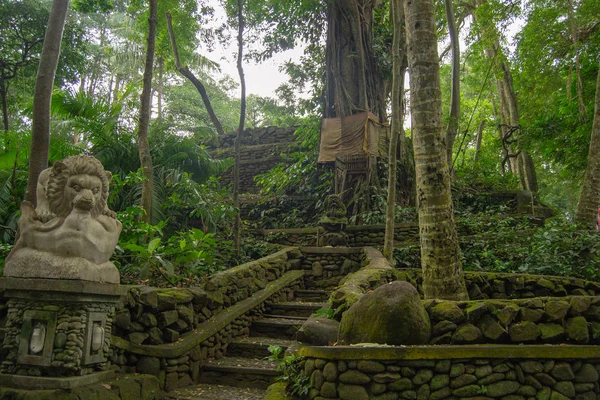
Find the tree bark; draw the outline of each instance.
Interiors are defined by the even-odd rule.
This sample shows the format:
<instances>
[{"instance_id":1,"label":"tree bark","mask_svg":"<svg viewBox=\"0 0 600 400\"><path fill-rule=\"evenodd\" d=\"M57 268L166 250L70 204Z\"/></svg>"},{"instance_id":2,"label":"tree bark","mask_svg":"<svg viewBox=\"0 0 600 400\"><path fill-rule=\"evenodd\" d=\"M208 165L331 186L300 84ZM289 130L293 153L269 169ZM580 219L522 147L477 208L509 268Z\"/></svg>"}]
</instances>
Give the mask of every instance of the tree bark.
<instances>
[{"instance_id":1,"label":"tree bark","mask_svg":"<svg viewBox=\"0 0 600 400\"><path fill-rule=\"evenodd\" d=\"M479 159L479 154L481 146L482 141L483 131L486 121L485 119L480 122L477 133L476 143L474 159L474 163L477 163Z\"/></svg>"},{"instance_id":2,"label":"tree bark","mask_svg":"<svg viewBox=\"0 0 600 400\"><path fill-rule=\"evenodd\" d=\"M449 168L451 173L453 167L453 160L452 158L454 142L458 132L460 113L460 48L458 35L454 13L452 4L452 0L445 0L445 8L452 51L452 82L450 112L450 117L446 131L446 138L448 161Z\"/></svg>"},{"instance_id":3,"label":"tree bark","mask_svg":"<svg viewBox=\"0 0 600 400\"><path fill-rule=\"evenodd\" d=\"M326 73L326 89L324 118L340 117L366 111L370 111L382 118L385 113L385 105L380 103L380 92L383 80L375 63L373 55L372 40L373 11L376 3L371 0L333 0L328 3L327 16L328 23L327 36Z\"/></svg>"},{"instance_id":4,"label":"tree bark","mask_svg":"<svg viewBox=\"0 0 600 400\"><path fill-rule=\"evenodd\" d=\"M163 79L164 61L162 57L158 59L158 78L157 91L156 89L157 95L157 114L159 119L163 119L163 109L162 105L163 93Z\"/></svg>"},{"instance_id":5,"label":"tree bark","mask_svg":"<svg viewBox=\"0 0 600 400\"><path fill-rule=\"evenodd\" d=\"M597 212L600 205L600 63L599 65L595 101L594 116L589 149L588 160L576 213L576 222L589 229L595 229Z\"/></svg>"},{"instance_id":6,"label":"tree bark","mask_svg":"<svg viewBox=\"0 0 600 400\"><path fill-rule=\"evenodd\" d=\"M392 116L390 132L389 154L388 159L389 166L388 173L388 191L386 213L386 223L383 254L390 263L392 262L394 245L395 221L396 188L397 176L397 151L399 138L403 133L404 109L403 99L404 85L404 78L406 71L407 65L404 8L399 0L393 0L390 5L391 18L394 28L392 51L393 57L393 72L392 95L391 100L392 104Z\"/></svg>"},{"instance_id":7,"label":"tree bark","mask_svg":"<svg viewBox=\"0 0 600 400\"><path fill-rule=\"evenodd\" d=\"M450 186L450 181L442 118L442 110L435 16L433 0L404 0L406 20L411 97L412 133L415 162L421 251L421 261L423 272L423 286L425 298L463 300L468 298L463 275L458 238L454 220Z\"/></svg>"},{"instance_id":8,"label":"tree bark","mask_svg":"<svg viewBox=\"0 0 600 400\"><path fill-rule=\"evenodd\" d=\"M0 100L2 104L2 106L3 126L5 131L8 132L9 128L8 105L7 98L8 86L5 81L4 79L0 79Z\"/></svg>"},{"instance_id":9,"label":"tree bark","mask_svg":"<svg viewBox=\"0 0 600 400\"><path fill-rule=\"evenodd\" d=\"M175 65L177 70L193 84L199 93L205 106L211 120L219 136L223 136L225 134L222 126L218 118L215 113L205 88L201 81L186 67L181 66L176 40L172 26L172 18L171 14L167 12L166 15L168 30L171 44L174 56Z\"/></svg>"},{"instance_id":10,"label":"tree bark","mask_svg":"<svg viewBox=\"0 0 600 400\"><path fill-rule=\"evenodd\" d=\"M150 223L152 215L153 168L148 137L149 129L149 123L151 111L153 66L155 49L157 22L157 0L149 0L149 11L148 28L147 45L145 67L143 78L143 87L140 102L141 104L140 111L138 137L138 146L140 162L145 180L142 183L141 207L146 211L145 221Z\"/></svg>"},{"instance_id":11,"label":"tree bark","mask_svg":"<svg viewBox=\"0 0 600 400\"><path fill-rule=\"evenodd\" d=\"M56 73L62 38L66 17L69 5L69 0L54 0L48 22L37 74L34 93L32 127L32 137L29 166L28 181L25 199L36 205L36 191L39 174L48 167L49 144L50 138L50 108L54 78Z\"/></svg>"},{"instance_id":12,"label":"tree bark","mask_svg":"<svg viewBox=\"0 0 600 400\"><path fill-rule=\"evenodd\" d=\"M246 92L244 72L242 63L243 59L243 35L244 29L243 6L243 0L237 0L238 10L238 48L237 67L240 79L241 93L240 118L235 144L234 186L233 195L234 205L236 209L234 224L234 247L238 258L241 253L241 221L239 197L240 177L240 151L241 143L245 120L246 102Z\"/></svg>"}]
</instances>

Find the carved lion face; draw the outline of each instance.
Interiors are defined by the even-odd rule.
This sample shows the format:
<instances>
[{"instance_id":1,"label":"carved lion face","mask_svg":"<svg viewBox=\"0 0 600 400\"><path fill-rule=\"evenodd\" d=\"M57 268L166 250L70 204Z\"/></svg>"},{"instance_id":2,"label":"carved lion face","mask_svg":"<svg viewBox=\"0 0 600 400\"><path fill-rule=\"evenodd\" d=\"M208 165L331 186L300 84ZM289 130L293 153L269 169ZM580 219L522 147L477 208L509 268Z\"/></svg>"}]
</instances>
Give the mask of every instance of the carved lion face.
<instances>
[{"instance_id":1,"label":"carved lion face","mask_svg":"<svg viewBox=\"0 0 600 400\"><path fill-rule=\"evenodd\" d=\"M105 171L101 163L92 156L73 156L54 163L49 178L46 191L50 210L59 217L65 217L69 215L73 207L91 212L94 217L101 215L106 205L108 194L109 183L112 176L110 172Z\"/></svg>"}]
</instances>

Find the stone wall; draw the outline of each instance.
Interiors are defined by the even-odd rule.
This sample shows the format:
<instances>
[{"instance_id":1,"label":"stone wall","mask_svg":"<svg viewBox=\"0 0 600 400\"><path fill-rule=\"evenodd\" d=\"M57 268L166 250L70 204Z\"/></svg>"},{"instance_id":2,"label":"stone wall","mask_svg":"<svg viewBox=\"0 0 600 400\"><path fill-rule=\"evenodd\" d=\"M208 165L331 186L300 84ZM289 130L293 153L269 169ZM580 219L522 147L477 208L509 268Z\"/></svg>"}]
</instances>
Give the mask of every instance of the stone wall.
<instances>
[{"instance_id":1,"label":"stone wall","mask_svg":"<svg viewBox=\"0 0 600 400\"><path fill-rule=\"evenodd\" d=\"M267 242L291 246L313 244L317 244L317 236L324 234L323 228L299 228L297 229L262 229L256 230L253 232ZM348 245L351 247L382 246L384 241L385 225L360 225L358 226L348 226L345 231L348 238ZM418 242L418 224L396 224L395 229L395 242Z\"/></svg>"},{"instance_id":2,"label":"stone wall","mask_svg":"<svg viewBox=\"0 0 600 400\"><path fill-rule=\"evenodd\" d=\"M361 348L341 346L337 348L304 347L299 354L305 357L304 374L310 378L309 399L367 400L372 399L463 399L484 400L488 399L521 400L530 399L583 400L600 398L599 376L600 372L600 350L595 346L509 346L487 348L477 348L472 346L392 348Z\"/></svg>"},{"instance_id":3,"label":"stone wall","mask_svg":"<svg viewBox=\"0 0 600 400\"><path fill-rule=\"evenodd\" d=\"M256 261L250 262L213 275L202 287L161 289L144 286L130 287L122 309L117 311L115 319L116 330L115 335L124 338L133 343L154 345L177 342L182 335L196 328L202 323L226 309L249 297L256 292L265 288L267 284L279 278L287 271L299 268L303 254L296 249L288 248Z\"/></svg>"},{"instance_id":4,"label":"stone wall","mask_svg":"<svg viewBox=\"0 0 600 400\"><path fill-rule=\"evenodd\" d=\"M516 300L497 300L454 302L450 301L425 301L426 307L431 321L432 333L430 344L451 344L508 343L516 344L533 343L557 343L600 344L600 296L574 296L560 298L544 297Z\"/></svg>"},{"instance_id":5,"label":"stone wall","mask_svg":"<svg viewBox=\"0 0 600 400\"><path fill-rule=\"evenodd\" d=\"M305 284L307 288L317 288L331 290L336 287L345 276L360 269L363 264L363 249L349 248L304 247L300 249L303 255L300 268L306 271Z\"/></svg>"},{"instance_id":6,"label":"stone wall","mask_svg":"<svg viewBox=\"0 0 600 400\"><path fill-rule=\"evenodd\" d=\"M267 127L250 130L246 130L242 136L242 145L240 151L240 193L256 192L257 188L254 182L254 177L259 174L263 174L282 161L281 154L296 151L297 149L294 143L295 138L294 133L296 128L292 127L279 128L277 127ZM220 146L212 152L213 157L221 159L235 156L234 147L235 133L231 133L219 138ZM233 177L233 167L221 174L220 180L224 184L231 184Z\"/></svg>"}]
</instances>

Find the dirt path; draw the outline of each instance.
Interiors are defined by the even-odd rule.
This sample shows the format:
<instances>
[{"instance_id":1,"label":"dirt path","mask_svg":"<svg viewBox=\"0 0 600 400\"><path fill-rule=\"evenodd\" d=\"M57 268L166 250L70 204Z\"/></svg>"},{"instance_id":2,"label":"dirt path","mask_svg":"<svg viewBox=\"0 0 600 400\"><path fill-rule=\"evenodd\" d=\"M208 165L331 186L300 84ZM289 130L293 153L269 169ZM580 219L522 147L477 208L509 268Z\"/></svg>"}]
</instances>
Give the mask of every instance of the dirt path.
<instances>
[{"instance_id":1,"label":"dirt path","mask_svg":"<svg viewBox=\"0 0 600 400\"><path fill-rule=\"evenodd\" d=\"M261 389L245 388L239 388L221 385L202 384L198 384L191 387L178 389L167 394L167 399L188 400L264 400L265 394L265 390Z\"/></svg>"}]
</instances>

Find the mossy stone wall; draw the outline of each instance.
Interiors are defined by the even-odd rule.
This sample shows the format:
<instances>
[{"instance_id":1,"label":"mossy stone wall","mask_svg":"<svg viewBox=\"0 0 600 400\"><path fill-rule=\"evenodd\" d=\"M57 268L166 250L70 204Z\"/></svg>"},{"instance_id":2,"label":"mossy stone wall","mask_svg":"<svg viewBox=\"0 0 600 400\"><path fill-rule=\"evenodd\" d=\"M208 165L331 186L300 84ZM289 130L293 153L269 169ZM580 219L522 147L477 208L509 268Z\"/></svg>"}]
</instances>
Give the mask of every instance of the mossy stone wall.
<instances>
[{"instance_id":1,"label":"mossy stone wall","mask_svg":"<svg viewBox=\"0 0 600 400\"><path fill-rule=\"evenodd\" d=\"M308 357L304 364L304 373L310 377L309 399L320 399L360 400L379 399L393 400L400 399L473 399L482 400L489 399L522 400L528 399L579 400L596 399L600 397L599 377L600 373L600 359L562 359L544 358L534 359L481 358L471 359L467 356L462 359L390 360L364 359L345 359L339 360Z\"/></svg>"}]
</instances>

